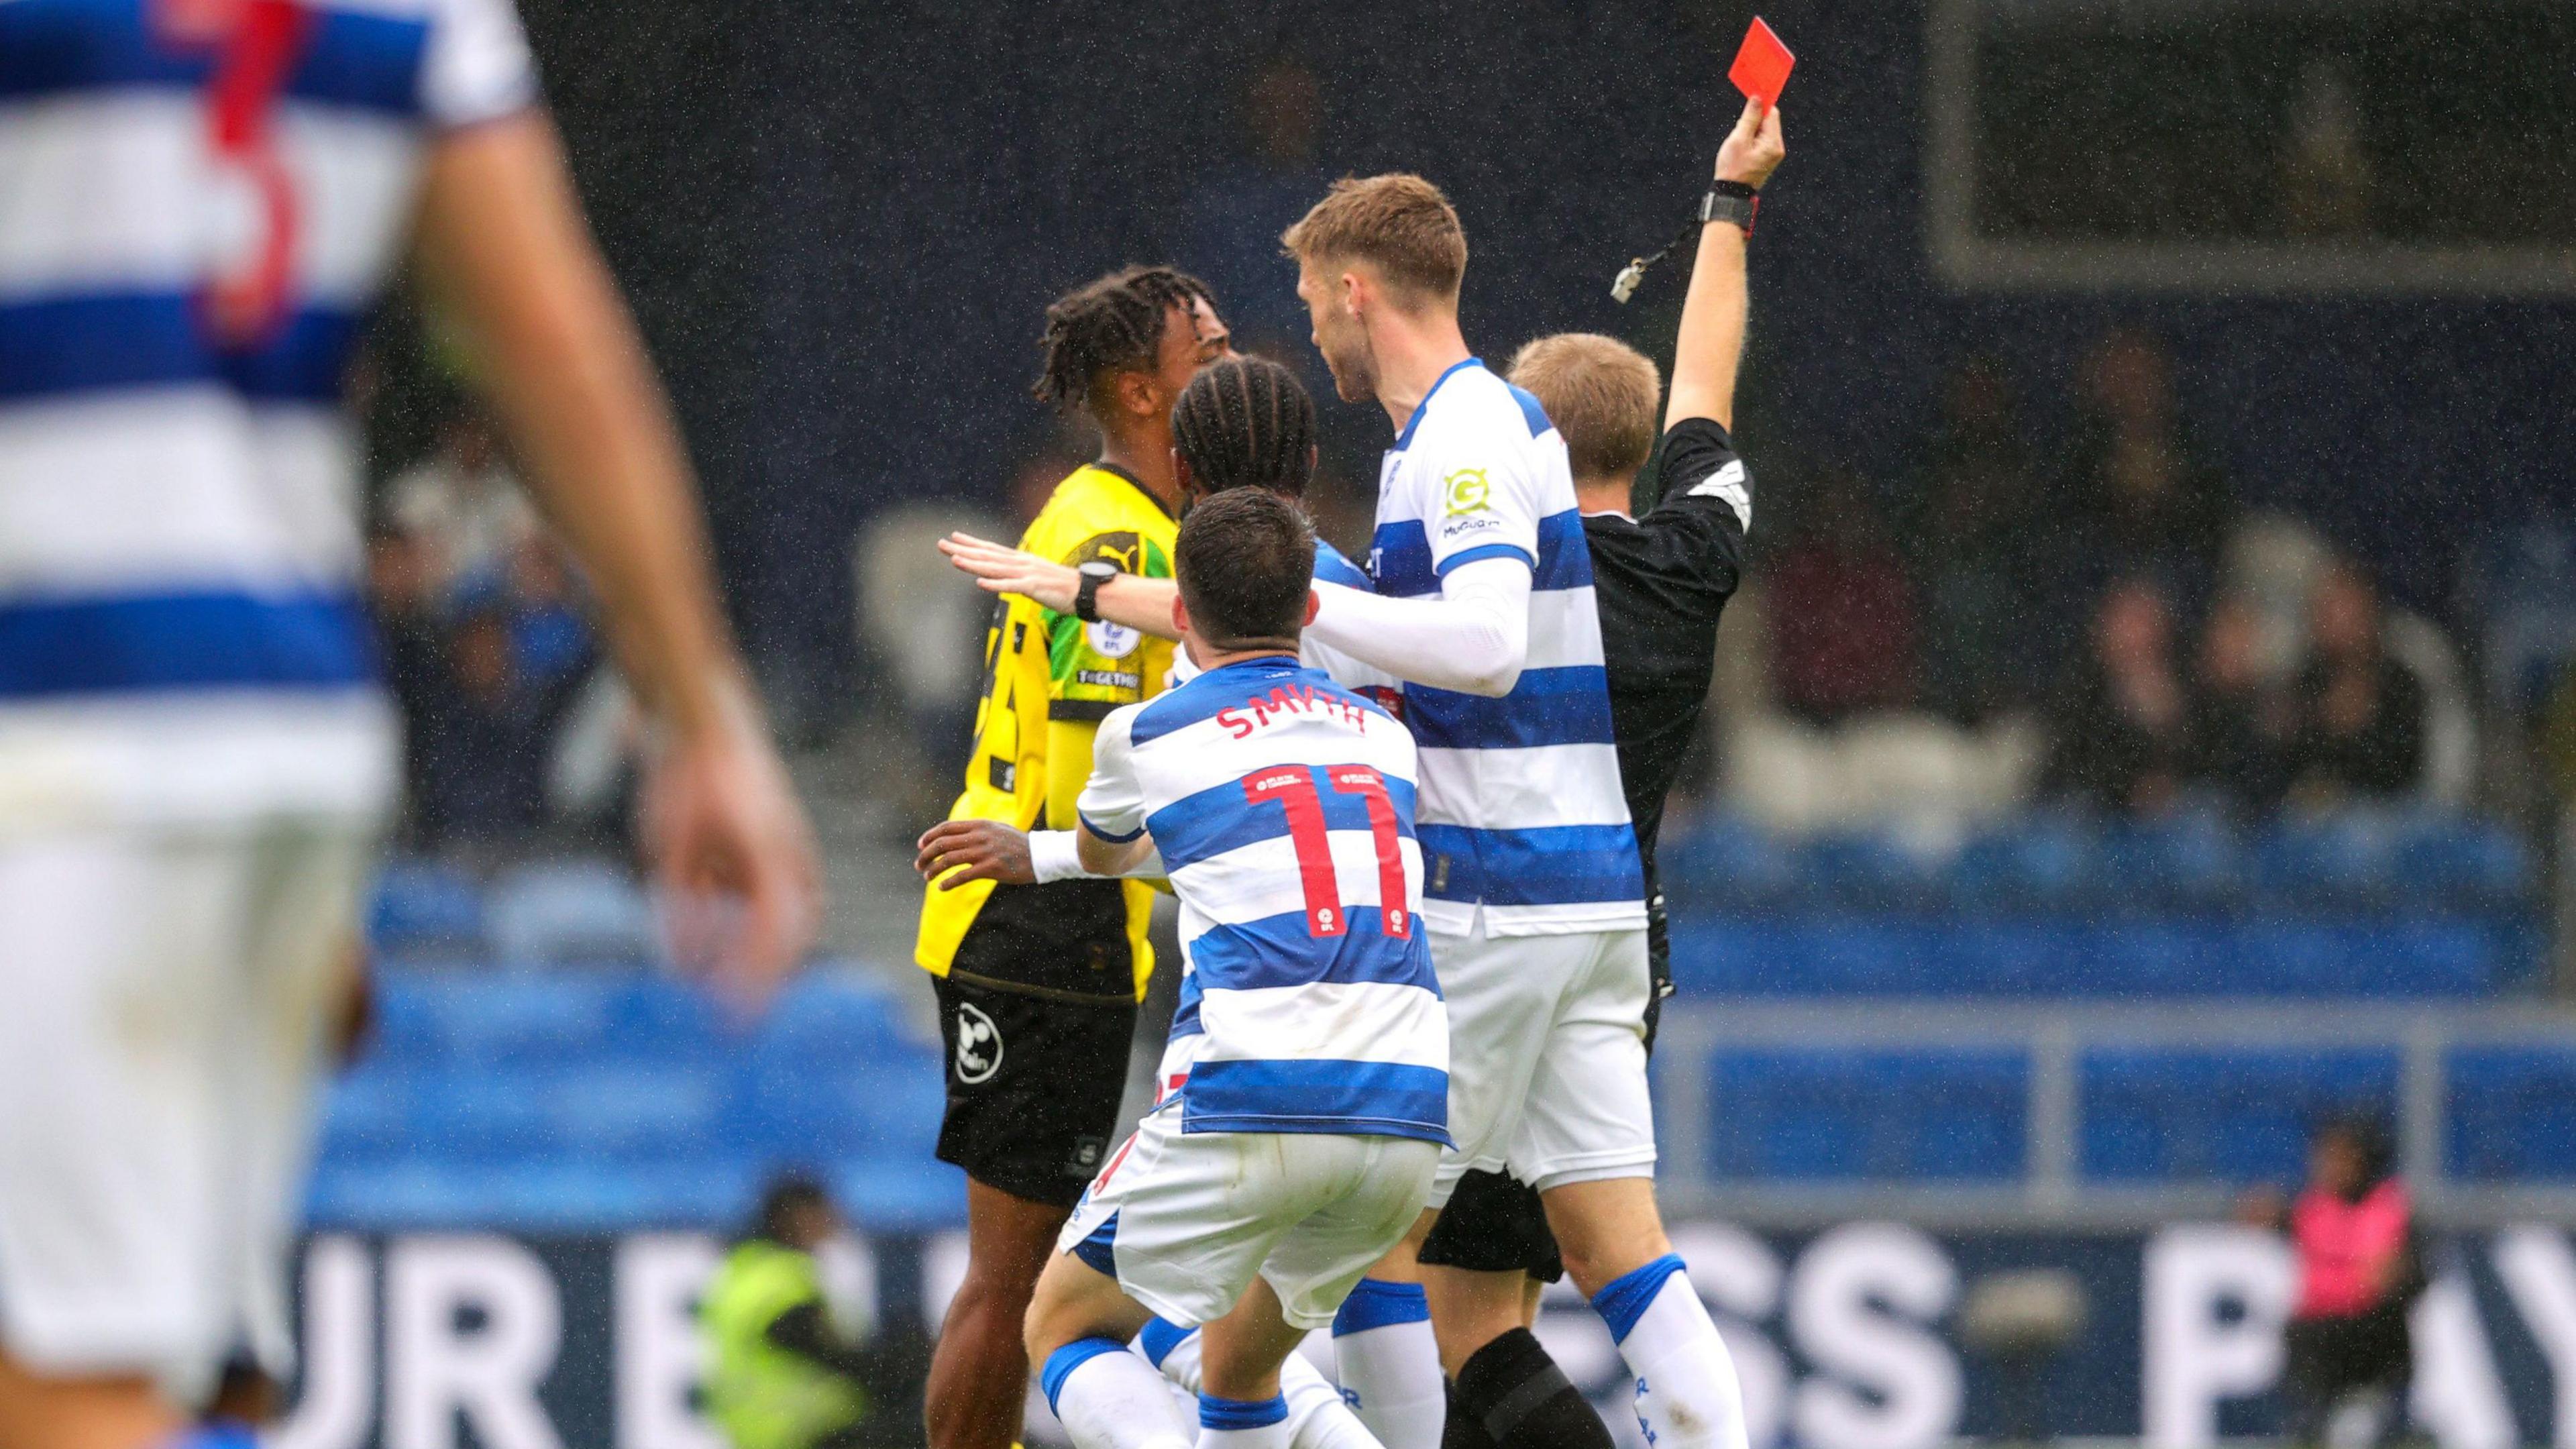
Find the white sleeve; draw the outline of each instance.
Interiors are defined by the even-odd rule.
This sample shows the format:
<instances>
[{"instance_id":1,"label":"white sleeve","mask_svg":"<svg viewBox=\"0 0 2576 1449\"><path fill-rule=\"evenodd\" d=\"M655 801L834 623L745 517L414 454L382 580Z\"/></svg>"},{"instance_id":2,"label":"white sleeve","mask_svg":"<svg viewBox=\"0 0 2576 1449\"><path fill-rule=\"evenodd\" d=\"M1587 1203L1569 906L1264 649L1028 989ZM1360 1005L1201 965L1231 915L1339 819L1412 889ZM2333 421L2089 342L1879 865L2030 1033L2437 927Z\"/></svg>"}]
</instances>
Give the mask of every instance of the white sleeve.
<instances>
[{"instance_id":1,"label":"white sleeve","mask_svg":"<svg viewBox=\"0 0 2576 1449\"><path fill-rule=\"evenodd\" d=\"M538 103L539 89L532 53L512 0L433 0L432 25L419 83L424 111L433 129L453 130L505 117Z\"/></svg>"},{"instance_id":2,"label":"white sleeve","mask_svg":"<svg viewBox=\"0 0 2576 1449\"><path fill-rule=\"evenodd\" d=\"M1526 661L1532 565L1520 558L1498 553L1465 560L1445 574L1438 598L1392 599L1335 584L1316 584L1320 607L1307 633L1326 647L1408 682L1489 697L1509 694Z\"/></svg>"},{"instance_id":3,"label":"white sleeve","mask_svg":"<svg viewBox=\"0 0 2576 1449\"><path fill-rule=\"evenodd\" d=\"M1077 814L1084 829L1116 845L1133 841L1145 832L1147 814L1140 784L1135 774L1131 741L1133 720L1141 706L1131 705L1112 711L1100 724L1093 740L1093 771L1077 802Z\"/></svg>"},{"instance_id":4,"label":"white sleeve","mask_svg":"<svg viewBox=\"0 0 2576 1449\"><path fill-rule=\"evenodd\" d=\"M1027 835L1032 871L1036 883L1043 884L1066 880L1094 878L1081 866L1075 831L1035 830ZM1160 879L1168 874L1157 852L1153 852L1121 875L1121 879Z\"/></svg>"}]
</instances>

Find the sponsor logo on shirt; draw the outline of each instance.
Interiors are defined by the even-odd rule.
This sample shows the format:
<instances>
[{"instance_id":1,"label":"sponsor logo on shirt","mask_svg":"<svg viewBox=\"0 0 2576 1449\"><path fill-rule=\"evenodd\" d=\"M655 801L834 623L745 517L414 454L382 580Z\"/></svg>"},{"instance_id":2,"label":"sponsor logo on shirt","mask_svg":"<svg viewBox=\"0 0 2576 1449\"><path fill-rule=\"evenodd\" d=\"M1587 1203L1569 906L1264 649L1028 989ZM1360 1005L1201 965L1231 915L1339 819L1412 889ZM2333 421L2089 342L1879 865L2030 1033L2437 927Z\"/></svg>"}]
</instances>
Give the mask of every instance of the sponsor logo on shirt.
<instances>
[{"instance_id":1,"label":"sponsor logo on shirt","mask_svg":"<svg viewBox=\"0 0 2576 1449\"><path fill-rule=\"evenodd\" d=\"M1486 469L1463 466L1446 474L1441 482L1449 517L1485 512L1490 508L1491 488Z\"/></svg>"}]
</instances>

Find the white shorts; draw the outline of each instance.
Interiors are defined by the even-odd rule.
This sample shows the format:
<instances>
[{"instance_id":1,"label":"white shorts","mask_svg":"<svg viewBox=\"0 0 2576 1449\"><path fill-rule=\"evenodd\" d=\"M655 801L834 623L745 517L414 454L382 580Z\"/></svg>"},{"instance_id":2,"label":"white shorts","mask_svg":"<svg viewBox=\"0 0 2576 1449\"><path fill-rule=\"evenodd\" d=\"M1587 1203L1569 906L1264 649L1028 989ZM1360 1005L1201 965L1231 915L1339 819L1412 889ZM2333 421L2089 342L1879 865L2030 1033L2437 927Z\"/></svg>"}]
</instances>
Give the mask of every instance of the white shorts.
<instances>
[{"instance_id":1,"label":"white shorts","mask_svg":"<svg viewBox=\"0 0 2576 1449\"><path fill-rule=\"evenodd\" d=\"M151 1373L174 1393L192 1392L244 1340L273 1365L291 1359L283 1276L309 1155L316 1070L357 928L357 899L374 850L372 829L334 822L180 831L116 829L0 836L0 1349L41 1374Z\"/></svg>"},{"instance_id":2,"label":"white shorts","mask_svg":"<svg viewBox=\"0 0 2576 1449\"><path fill-rule=\"evenodd\" d=\"M1542 1190L1583 1181L1652 1176L1656 1154L1644 1042L1644 1015L1652 985L1643 929L1561 935L1488 937L1480 914L1473 934L1431 936L1433 958L1450 1016L1449 1125L1456 1148L1440 1166L1431 1203L1445 1205L1458 1180L1471 1170L1503 1171Z\"/></svg>"},{"instance_id":3,"label":"white shorts","mask_svg":"<svg viewBox=\"0 0 2576 1449\"><path fill-rule=\"evenodd\" d=\"M1177 1100L1148 1115L1087 1191L1060 1237L1058 1248L1115 1277L1128 1297L1177 1325L1190 1328L1226 1315L1259 1276L1276 1290L1289 1323L1308 1330L1327 1327L1359 1278L1405 1236L1422 1211L1442 1149L1437 1143L1411 1138L1325 1134L1182 1132Z\"/></svg>"}]
</instances>

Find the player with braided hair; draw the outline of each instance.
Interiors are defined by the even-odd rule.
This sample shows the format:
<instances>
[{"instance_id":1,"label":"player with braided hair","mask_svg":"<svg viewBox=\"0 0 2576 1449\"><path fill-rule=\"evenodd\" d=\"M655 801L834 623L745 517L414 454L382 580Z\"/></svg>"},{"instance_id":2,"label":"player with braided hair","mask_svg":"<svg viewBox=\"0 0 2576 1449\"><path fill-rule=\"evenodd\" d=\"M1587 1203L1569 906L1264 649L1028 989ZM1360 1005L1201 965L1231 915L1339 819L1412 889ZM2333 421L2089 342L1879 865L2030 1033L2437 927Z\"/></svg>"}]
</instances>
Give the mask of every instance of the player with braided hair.
<instances>
[{"instance_id":1,"label":"player with braided hair","mask_svg":"<svg viewBox=\"0 0 2576 1449\"><path fill-rule=\"evenodd\" d=\"M1018 1436L1027 1375L1021 1320L1059 1227L1104 1158L1126 1077L1135 1013L1153 962L1145 936L1153 893L1144 885L1094 879L999 887L989 879L926 895L915 958L933 976L950 1068L938 1156L967 1171L969 1248L967 1271L945 1317L926 1390L926 1433L931 1449L1008 1449ZM1061 481L1020 542L1024 550L1071 567L1170 579L1181 487L1173 465L1172 406L1200 368L1232 351L1205 284L1170 267L1134 267L1077 288L1048 307L1035 397L1060 408L1081 408L1101 428L1102 454ZM987 678L964 788L949 817L1023 828L1073 825L1075 801L1091 773L1093 733L1111 711L1159 693L1171 669L1172 645L1105 621L1087 608L1049 609L1025 598L998 601L985 647Z\"/></svg>"},{"instance_id":2,"label":"player with braided hair","mask_svg":"<svg viewBox=\"0 0 2576 1449\"><path fill-rule=\"evenodd\" d=\"M1258 486L1293 498L1302 497L1316 458L1316 416L1311 399L1289 369L1267 359L1239 357L1204 370L1183 393L1171 419L1184 490L1211 493L1239 486Z\"/></svg>"}]
</instances>

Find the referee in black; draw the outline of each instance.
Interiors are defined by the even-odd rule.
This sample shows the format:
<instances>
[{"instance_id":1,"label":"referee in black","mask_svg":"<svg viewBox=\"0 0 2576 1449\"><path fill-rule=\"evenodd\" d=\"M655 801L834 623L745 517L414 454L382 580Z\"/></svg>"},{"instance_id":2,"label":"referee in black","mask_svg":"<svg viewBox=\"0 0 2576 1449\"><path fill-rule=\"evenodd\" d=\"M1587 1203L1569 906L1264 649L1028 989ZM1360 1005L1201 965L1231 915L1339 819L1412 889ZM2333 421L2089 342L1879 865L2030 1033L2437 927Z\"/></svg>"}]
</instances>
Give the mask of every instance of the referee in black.
<instances>
[{"instance_id":1,"label":"referee in black","mask_svg":"<svg viewBox=\"0 0 2576 1449\"><path fill-rule=\"evenodd\" d=\"M1643 859L1655 999L1647 1007L1649 1046L1661 998L1671 993L1668 928L1655 848L1667 796L1700 725L1711 680L1720 613L1738 588L1752 515L1751 483L1729 433L1748 308L1746 253L1757 193L1785 156L1777 113L1750 101L1718 155L1679 331L1659 453L1642 495L1654 502L1641 517L1631 515L1632 482L1656 448L1657 369L1647 357L1606 335L1561 333L1526 344L1509 365L1509 381L1535 395L1565 440L1590 553L1622 783ZM1423 1246L1421 1262L1476 1272L1475 1309L1498 1335L1463 1366L1453 1390L1443 1449L1610 1449L1608 1433L1530 1333L1539 1285L1562 1277L1562 1264L1535 1190L1500 1173L1472 1173L1463 1180Z\"/></svg>"}]
</instances>

